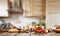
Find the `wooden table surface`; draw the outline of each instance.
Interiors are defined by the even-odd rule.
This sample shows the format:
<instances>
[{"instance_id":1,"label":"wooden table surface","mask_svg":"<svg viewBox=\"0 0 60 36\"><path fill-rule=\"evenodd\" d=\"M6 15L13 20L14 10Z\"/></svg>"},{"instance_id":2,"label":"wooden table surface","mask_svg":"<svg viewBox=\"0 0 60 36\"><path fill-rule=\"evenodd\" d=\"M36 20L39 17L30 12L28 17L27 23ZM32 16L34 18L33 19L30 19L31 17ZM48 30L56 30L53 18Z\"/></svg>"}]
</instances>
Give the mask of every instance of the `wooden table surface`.
<instances>
[{"instance_id":1,"label":"wooden table surface","mask_svg":"<svg viewBox=\"0 0 60 36\"><path fill-rule=\"evenodd\" d=\"M31 36L60 36L60 33L50 32L52 33L47 33L43 34L39 33L31 33ZM15 36L15 35L18 36L30 36L30 33L18 33L20 34L14 33L0 33L0 36ZM17 34L18 35L16 35L16 34Z\"/></svg>"}]
</instances>

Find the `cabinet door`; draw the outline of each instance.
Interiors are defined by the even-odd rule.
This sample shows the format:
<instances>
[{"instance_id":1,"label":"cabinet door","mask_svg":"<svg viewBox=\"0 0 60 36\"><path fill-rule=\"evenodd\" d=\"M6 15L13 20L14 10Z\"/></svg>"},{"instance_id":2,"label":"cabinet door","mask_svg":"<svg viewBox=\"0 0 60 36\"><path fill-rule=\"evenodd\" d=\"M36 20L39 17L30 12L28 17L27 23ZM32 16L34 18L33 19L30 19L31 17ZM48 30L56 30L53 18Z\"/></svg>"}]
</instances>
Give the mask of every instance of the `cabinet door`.
<instances>
[{"instance_id":1,"label":"cabinet door","mask_svg":"<svg viewBox=\"0 0 60 36\"><path fill-rule=\"evenodd\" d=\"M46 0L47 2L46 3L47 9L47 13L50 14L59 14L60 12L60 4L59 6L60 0Z\"/></svg>"},{"instance_id":2,"label":"cabinet door","mask_svg":"<svg viewBox=\"0 0 60 36\"><path fill-rule=\"evenodd\" d=\"M36 0L31 0L31 12L32 16L41 16L45 14L45 0L38 0L34 1Z\"/></svg>"},{"instance_id":3,"label":"cabinet door","mask_svg":"<svg viewBox=\"0 0 60 36\"><path fill-rule=\"evenodd\" d=\"M31 16L31 10L30 12L31 7L30 9L31 5L31 2L30 4L31 0L23 0L22 3L23 8L24 12L23 15L26 16Z\"/></svg>"},{"instance_id":4,"label":"cabinet door","mask_svg":"<svg viewBox=\"0 0 60 36\"><path fill-rule=\"evenodd\" d=\"M24 16L40 16L45 15L45 0L27 0L23 1L23 6L24 12Z\"/></svg>"},{"instance_id":5,"label":"cabinet door","mask_svg":"<svg viewBox=\"0 0 60 36\"><path fill-rule=\"evenodd\" d=\"M8 6L8 0L0 0L0 17L8 17L8 10L7 12Z\"/></svg>"},{"instance_id":6,"label":"cabinet door","mask_svg":"<svg viewBox=\"0 0 60 36\"><path fill-rule=\"evenodd\" d=\"M59 25L60 23L60 4L59 6L60 0L46 0L46 27L49 28L54 28L55 25Z\"/></svg>"}]
</instances>

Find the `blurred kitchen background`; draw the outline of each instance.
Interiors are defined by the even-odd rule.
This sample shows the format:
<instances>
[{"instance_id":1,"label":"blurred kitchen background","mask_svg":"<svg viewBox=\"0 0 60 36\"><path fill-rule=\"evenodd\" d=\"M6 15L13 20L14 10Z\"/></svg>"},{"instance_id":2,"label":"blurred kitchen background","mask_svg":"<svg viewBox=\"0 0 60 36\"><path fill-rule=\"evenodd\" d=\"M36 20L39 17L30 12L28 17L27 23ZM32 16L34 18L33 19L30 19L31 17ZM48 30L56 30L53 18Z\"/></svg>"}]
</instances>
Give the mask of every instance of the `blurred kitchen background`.
<instances>
[{"instance_id":1,"label":"blurred kitchen background","mask_svg":"<svg viewBox=\"0 0 60 36\"><path fill-rule=\"evenodd\" d=\"M1 22L1 20L4 21L7 24L10 23L15 26L15 27L20 28L20 25L22 29L24 25L26 27L26 25L32 25L33 22L35 22L36 24L42 24L40 23L41 22L45 24L45 1L43 1L41 0L41 2L39 2L40 0L38 0L37 2L33 0L33 1L32 0L27 0L25 1L25 0L0 0L0 6L1 8L0 9L1 9L0 14L2 14L0 15L0 24L3 24ZM40 7L37 7L37 6L40 6ZM38 4L41 3L40 5ZM36 5L35 3L37 3ZM43 6L42 8L41 6ZM44 26L45 27L45 25ZM33 4L32 4L33 3ZM43 5L42 5L43 4Z\"/></svg>"},{"instance_id":2,"label":"blurred kitchen background","mask_svg":"<svg viewBox=\"0 0 60 36\"><path fill-rule=\"evenodd\" d=\"M60 32L60 4L59 6L60 0L0 0L0 33L1 31L6 32L31 32L31 31L35 32L36 34L36 32L41 33L54 32ZM32 29L33 29L34 30L32 30Z\"/></svg>"}]
</instances>

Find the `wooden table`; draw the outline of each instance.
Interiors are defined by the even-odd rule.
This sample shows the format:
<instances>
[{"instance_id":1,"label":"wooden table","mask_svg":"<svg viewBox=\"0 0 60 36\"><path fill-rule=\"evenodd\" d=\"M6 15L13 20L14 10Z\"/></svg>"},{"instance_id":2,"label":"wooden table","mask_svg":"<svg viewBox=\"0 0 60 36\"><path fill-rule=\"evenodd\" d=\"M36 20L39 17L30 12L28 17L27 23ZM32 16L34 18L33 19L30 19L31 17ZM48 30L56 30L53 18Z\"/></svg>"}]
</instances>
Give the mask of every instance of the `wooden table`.
<instances>
[{"instance_id":1,"label":"wooden table","mask_svg":"<svg viewBox=\"0 0 60 36\"><path fill-rule=\"evenodd\" d=\"M50 32L52 33L47 33L43 34L39 33L31 33L31 36L60 36L60 33ZM30 36L30 33L20 33L17 35L16 35L17 33L8 33L4 32L6 33L0 33L0 36L15 36L15 35L18 36Z\"/></svg>"}]
</instances>

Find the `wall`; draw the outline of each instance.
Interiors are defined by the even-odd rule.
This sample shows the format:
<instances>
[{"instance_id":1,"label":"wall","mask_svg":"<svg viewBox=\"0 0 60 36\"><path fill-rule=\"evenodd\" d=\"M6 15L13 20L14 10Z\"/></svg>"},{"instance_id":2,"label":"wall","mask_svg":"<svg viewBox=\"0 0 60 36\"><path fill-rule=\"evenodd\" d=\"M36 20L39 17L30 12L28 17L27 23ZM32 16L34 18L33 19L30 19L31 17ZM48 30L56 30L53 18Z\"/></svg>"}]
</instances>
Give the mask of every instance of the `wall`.
<instances>
[{"instance_id":1,"label":"wall","mask_svg":"<svg viewBox=\"0 0 60 36\"><path fill-rule=\"evenodd\" d=\"M55 27L53 26L60 25L60 14L50 14L52 15L47 15L46 20L46 27L49 28L53 28Z\"/></svg>"},{"instance_id":2,"label":"wall","mask_svg":"<svg viewBox=\"0 0 60 36\"><path fill-rule=\"evenodd\" d=\"M35 18L27 18L23 16L20 14L13 14L11 18L5 18L4 21L8 23L9 22L13 24L15 26L19 28L21 25L22 27L28 25L26 24L31 24L33 22L39 23L39 19Z\"/></svg>"},{"instance_id":3,"label":"wall","mask_svg":"<svg viewBox=\"0 0 60 36\"><path fill-rule=\"evenodd\" d=\"M0 0L0 17L8 17L8 13L7 8L8 10L8 4L7 0Z\"/></svg>"},{"instance_id":4,"label":"wall","mask_svg":"<svg viewBox=\"0 0 60 36\"><path fill-rule=\"evenodd\" d=\"M60 0L46 0L46 27L49 28L54 28L55 25L60 25L60 4L59 6Z\"/></svg>"}]
</instances>

